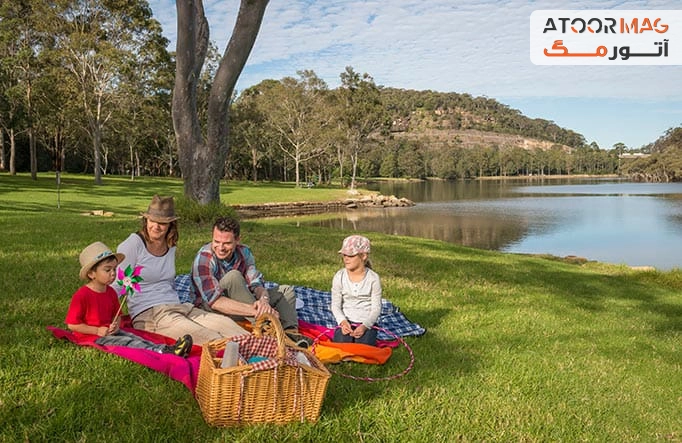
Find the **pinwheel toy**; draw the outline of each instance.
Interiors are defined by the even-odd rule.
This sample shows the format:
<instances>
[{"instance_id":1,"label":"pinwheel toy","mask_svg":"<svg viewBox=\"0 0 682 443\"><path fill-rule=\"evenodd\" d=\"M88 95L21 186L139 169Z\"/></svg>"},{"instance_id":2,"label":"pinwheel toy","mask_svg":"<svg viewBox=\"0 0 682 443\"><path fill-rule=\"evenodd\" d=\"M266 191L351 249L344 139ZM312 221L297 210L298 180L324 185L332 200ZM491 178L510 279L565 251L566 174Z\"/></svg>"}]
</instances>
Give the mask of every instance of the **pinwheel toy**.
<instances>
[{"instance_id":1,"label":"pinwheel toy","mask_svg":"<svg viewBox=\"0 0 682 443\"><path fill-rule=\"evenodd\" d=\"M112 322L118 317L121 311L122 307L126 302L128 297L132 297L136 292L140 292L141 289L139 283L144 280L140 275L143 266L135 266L134 268L129 264L125 270L119 268L117 274L117 279L116 283L121 286L119 293L119 295L124 295L123 299L120 304L119 309Z\"/></svg>"}]
</instances>

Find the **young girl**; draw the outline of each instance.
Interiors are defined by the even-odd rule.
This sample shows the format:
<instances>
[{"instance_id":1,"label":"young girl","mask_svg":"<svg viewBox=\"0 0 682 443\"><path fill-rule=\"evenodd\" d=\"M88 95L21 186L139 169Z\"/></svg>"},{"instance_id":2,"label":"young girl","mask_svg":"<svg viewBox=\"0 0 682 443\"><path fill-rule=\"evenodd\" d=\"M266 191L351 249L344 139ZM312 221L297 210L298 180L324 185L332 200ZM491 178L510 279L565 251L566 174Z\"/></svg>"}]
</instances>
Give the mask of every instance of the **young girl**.
<instances>
[{"instance_id":1,"label":"young girl","mask_svg":"<svg viewBox=\"0 0 682 443\"><path fill-rule=\"evenodd\" d=\"M370 241L365 236L353 235L344 239L341 250L337 251L342 255L344 266L333 277L331 293L331 310L340 327L335 330L333 342L351 342L376 345L377 330L372 328L376 324L381 311L382 288L378 274L372 270L369 259L370 247Z\"/></svg>"},{"instance_id":2,"label":"young girl","mask_svg":"<svg viewBox=\"0 0 682 443\"><path fill-rule=\"evenodd\" d=\"M182 337L172 346L154 343L129 332L119 329L120 316L113 318L119 312L120 304L115 290L110 286L115 279L117 264L124 260L124 254L114 253L104 244L100 242L95 242L85 248L79 256L81 266L80 279L89 281L74 293L65 320L68 328L78 336L91 340L100 345L121 346L146 349L161 353L170 353L183 357L188 357L192 347L192 338L189 334Z\"/></svg>"}]
</instances>

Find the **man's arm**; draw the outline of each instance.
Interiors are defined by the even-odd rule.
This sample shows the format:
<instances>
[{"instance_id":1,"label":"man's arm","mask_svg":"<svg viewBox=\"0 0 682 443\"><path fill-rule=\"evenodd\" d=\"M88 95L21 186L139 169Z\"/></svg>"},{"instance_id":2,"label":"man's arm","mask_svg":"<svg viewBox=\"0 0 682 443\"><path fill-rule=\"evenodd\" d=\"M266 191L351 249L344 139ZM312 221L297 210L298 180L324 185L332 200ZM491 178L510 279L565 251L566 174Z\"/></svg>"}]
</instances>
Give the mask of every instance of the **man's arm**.
<instances>
[{"instance_id":1,"label":"man's arm","mask_svg":"<svg viewBox=\"0 0 682 443\"><path fill-rule=\"evenodd\" d=\"M238 249L243 261L244 267L242 273L249 289L259 300L262 295L267 295L267 291L264 287L264 278L261 272L256 268L255 259L249 247L241 244Z\"/></svg>"},{"instance_id":2,"label":"man's arm","mask_svg":"<svg viewBox=\"0 0 682 443\"><path fill-rule=\"evenodd\" d=\"M261 302L256 302L252 304L242 302L223 296L223 290L220 286L220 282L216 275L218 266L209 244L201 249L195 258L192 268L192 279L194 290L212 310L229 315L245 316L249 317L253 316L257 316L264 312L269 312L271 309L268 303L264 303L267 297ZM262 292L259 290L256 296L262 298ZM261 289L266 290L262 286Z\"/></svg>"},{"instance_id":3,"label":"man's arm","mask_svg":"<svg viewBox=\"0 0 682 443\"><path fill-rule=\"evenodd\" d=\"M269 298L268 291L264 286L265 281L263 275L256 267L255 259L249 247L241 244L238 249L243 259L245 269L242 273L249 289L254 295L257 300L254 305L257 311L257 316L264 313L268 313L279 317L279 312L275 309L271 307Z\"/></svg>"},{"instance_id":4,"label":"man's arm","mask_svg":"<svg viewBox=\"0 0 682 443\"><path fill-rule=\"evenodd\" d=\"M223 290L220 286L219 280L214 275L217 268L217 264L210 249L210 243L201 248L197 254L193 262L191 273L193 288L197 297L201 297L205 303L212 307L215 301L221 297Z\"/></svg>"},{"instance_id":5,"label":"man's arm","mask_svg":"<svg viewBox=\"0 0 682 443\"><path fill-rule=\"evenodd\" d=\"M218 296L210 307L215 311L229 315L235 315L248 317L252 317L257 315L255 304L249 304L237 301L224 296Z\"/></svg>"}]
</instances>

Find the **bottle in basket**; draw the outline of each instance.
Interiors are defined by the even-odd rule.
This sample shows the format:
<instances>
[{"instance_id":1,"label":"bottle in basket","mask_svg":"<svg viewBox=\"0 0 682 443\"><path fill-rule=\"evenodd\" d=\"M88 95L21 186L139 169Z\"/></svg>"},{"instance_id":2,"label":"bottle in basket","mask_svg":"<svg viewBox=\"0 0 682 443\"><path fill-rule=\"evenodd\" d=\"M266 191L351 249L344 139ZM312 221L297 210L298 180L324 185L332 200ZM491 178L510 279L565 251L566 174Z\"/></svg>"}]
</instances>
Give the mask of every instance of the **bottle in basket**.
<instances>
[{"instance_id":1,"label":"bottle in basket","mask_svg":"<svg viewBox=\"0 0 682 443\"><path fill-rule=\"evenodd\" d=\"M239 358L239 351L238 353L239 346L236 342L232 341L228 341L226 344L224 353L223 358L221 364L221 368L225 368L230 367L237 366Z\"/></svg>"},{"instance_id":2,"label":"bottle in basket","mask_svg":"<svg viewBox=\"0 0 682 443\"><path fill-rule=\"evenodd\" d=\"M311 364L307 357L303 353L299 351L296 355L296 359L299 363L311 366Z\"/></svg>"}]
</instances>

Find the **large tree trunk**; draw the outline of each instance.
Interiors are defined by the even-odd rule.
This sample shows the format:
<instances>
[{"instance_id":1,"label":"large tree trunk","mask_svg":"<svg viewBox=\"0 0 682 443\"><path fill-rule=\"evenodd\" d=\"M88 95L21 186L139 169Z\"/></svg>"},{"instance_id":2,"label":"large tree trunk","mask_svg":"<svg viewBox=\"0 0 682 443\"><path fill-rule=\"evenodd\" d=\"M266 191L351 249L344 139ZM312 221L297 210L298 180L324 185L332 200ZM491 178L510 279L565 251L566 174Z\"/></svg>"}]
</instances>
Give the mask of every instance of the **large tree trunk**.
<instances>
[{"instance_id":1,"label":"large tree trunk","mask_svg":"<svg viewBox=\"0 0 682 443\"><path fill-rule=\"evenodd\" d=\"M202 204L220 201L219 186L228 152L228 113L231 96L235 85L256 39L268 0L242 0L233 32L215 76L208 101L207 136L206 142L202 139L197 107L197 83L204 61L208 45L208 25L201 0L177 0L178 32L176 54L176 73L173 100L173 120L178 146L179 163L183 174L185 196Z\"/></svg>"}]
</instances>

